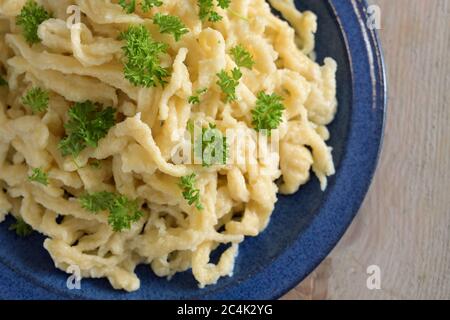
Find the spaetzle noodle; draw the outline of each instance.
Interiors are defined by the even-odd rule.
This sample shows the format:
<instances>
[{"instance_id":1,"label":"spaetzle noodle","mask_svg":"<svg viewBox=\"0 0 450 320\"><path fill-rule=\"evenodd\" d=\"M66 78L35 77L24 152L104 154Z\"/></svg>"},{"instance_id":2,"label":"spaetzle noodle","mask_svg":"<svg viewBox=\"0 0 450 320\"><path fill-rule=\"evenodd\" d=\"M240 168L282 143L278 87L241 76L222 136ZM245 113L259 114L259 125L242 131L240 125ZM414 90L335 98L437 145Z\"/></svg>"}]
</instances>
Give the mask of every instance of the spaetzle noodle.
<instances>
[{"instance_id":1,"label":"spaetzle noodle","mask_svg":"<svg viewBox=\"0 0 450 320\"><path fill-rule=\"evenodd\" d=\"M9 213L46 237L43 244L59 270L68 271L76 265L84 278L107 278L115 289L134 291L139 289L140 281L134 271L138 264L147 264L157 276L169 278L190 268L200 287L215 284L221 277L231 276L240 243L248 236L258 236L268 225L279 193L293 194L315 174L325 190L328 177L334 174L332 151L325 141L330 137L326 126L334 119L337 109L335 73L338 65L329 57L321 67L314 59L314 35L317 29L316 16L311 12L298 12L292 0L232 0L228 10L215 7L222 20L215 22L201 20L198 15L198 5L196 0L163 0L163 5L145 12L138 4L134 13L128 13L114 0L40 0L35 2L53 14L37 28L38 43L29 44L16 20L27 0L1 0L0 5L0 74L9 84L0 88L0 223ZM161 65L170 69L166 85L136 86L124 77L124 40L119 36L131 25L144 25L155 40L168 44L167 54L161 57ZM62 155L58 144L65 137L69 110L74 104L89 101L116 108L116 122L95 147L89 146L74 157ZM174 160L174 155L186 145L186 127L193 123L213 123L221 133L240 132L233 137L227 135L229 161L220 165L206 166ZM93 215L76 200L83 195L103 191L119 194L138 202L142 215L128 230L116 231L110 226L107 210ZM262 160L255 150L269 145L269 141L260 143L252 122L252 113L260 92L275 93L282 97L284 108L278 129L270 136L279 138L279 148ZM236 88L236 100L226 102L217 81L217 73L238 67L229 51L238 44L247 49L255 61L253 68L240 68L242 75ZM180 17L188 31L177 41L170 35L159 32L151 20L158 12ZM48 109L33 113L23 102L24 94L35 86L49 92ZM200 202L197 206L188 203L180 187L180 179L195 173ZM48 184L37 183L28 179L36 167L48 175ZM222 245L228 246L215 265L210 260L211 253ZM201 102L194 105L187 100L198 91ZM283 14L286 21L273 14L271 6ZM245 160L236 160L245 147Z\"/></svg>"}]
</instances>

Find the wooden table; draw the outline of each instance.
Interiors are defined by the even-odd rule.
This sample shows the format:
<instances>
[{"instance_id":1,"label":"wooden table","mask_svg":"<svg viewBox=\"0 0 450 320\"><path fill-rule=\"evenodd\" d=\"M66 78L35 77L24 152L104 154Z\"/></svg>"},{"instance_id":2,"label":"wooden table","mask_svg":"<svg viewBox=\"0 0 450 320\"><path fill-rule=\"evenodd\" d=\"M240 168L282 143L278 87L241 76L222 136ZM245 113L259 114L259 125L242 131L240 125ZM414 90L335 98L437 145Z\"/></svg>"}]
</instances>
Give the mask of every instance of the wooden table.
<instances>
[{"instance_id":1,"label":"wooden table","mask_svg":"<svg viewBox=\"0 0 450 320\"><path fill-rule=\"evenodd\" d=\"M380 32L388 68L389 100L384 146L377 173L368 195L357 217L341 241L329 256L308 278L283 298L288 299L450 299L450 0L372 0L381 8L382 24ZM381 290L369 290L365 284L369 276L366 272L369 265L378 265L381 271Z\"/></svg>"}]
</instances>

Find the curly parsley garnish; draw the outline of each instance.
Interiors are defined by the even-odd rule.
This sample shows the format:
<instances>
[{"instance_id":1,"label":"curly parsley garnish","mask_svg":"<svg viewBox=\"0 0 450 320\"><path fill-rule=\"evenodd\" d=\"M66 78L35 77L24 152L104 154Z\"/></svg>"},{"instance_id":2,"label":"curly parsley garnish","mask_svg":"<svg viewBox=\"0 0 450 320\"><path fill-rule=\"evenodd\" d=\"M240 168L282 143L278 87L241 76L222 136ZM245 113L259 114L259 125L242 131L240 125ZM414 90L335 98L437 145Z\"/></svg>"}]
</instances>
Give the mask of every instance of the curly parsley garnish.
<instances>
[{"instance_id":1,"label":"curly parsley garnish","mask_svg":"<svg viewBox=\"0 0 450 320\"><path fill-rule=\"evenodd\" d=\"M200 104L200 96L206 93L208 89L207 88L204 88L196 90L195 95L193 95L188 98L188 102L191 104Z\"/></svg>"},{"instance_id":2,"label":"curly parsley garnish","mask_svg":"<svg viewBox=\"0 0 450 320\"><path fill-rule=\"evenodd\" d=\"M130 14L135 12L136 6L136 0L119 0L118 4L124 9L126 13Z\"/></svg>"},{"instance_id":3,"label":"curly parsley garnish","mask_svg":"<svg viewBox=\"0 0 450 320\"><path fill-rule=\"evenodd\" d=\"M133 222L137 222L143 215L143 212L139 210L138 201L129 199L125 196L118 194L104 191L85 195L79 198L79 202L83 208L93 213L97 213L103 211L109 211L108 221L114 231L122 231L126 229L130 229Z\"/></svg>"},{"instance_id":4,"label":"curly parsley garnish","mask_svg":"<svg viewBox=\"0 0 450 320\"><path fill-rule=\"evenodd\" d=\"M124 10L127 14L130 14L135 12L136 8L136 0L119 0L119 4ZM158 0L142 0L141 3L141 7L143 12L149 12L151 8L155 7L159 7L164 4L163 3L162 1Z\"/></svg>"},{"instance_id":5,"label":"curly parsley garnish","mask_svg":"<svg viewBox=\"0 0 450 320\"><path fill-rule=\"evenodd\" d=\"M152 7L159 7L163 5L163 2L160 0L143 0L141 3L142 9L144 12L148 12Z\"/></svg>"},{"instance_id":6,"label":"curly parsley garnish","mask_svg":"<svg viewBox=\"0 0 450 320\"><path fill-rule=\"evenodd\" d=\"M9 226L9 230L11 231L15 231L18 236L22 237L26 237L32 234L33 230L21 217L15 219L17 220Z\"/></svg>"},{"instance_id":7,"label":"curly parsley garnish","mask_svg":"<svg viewBox=\"0 0 450 320\"><path fill-rule=\"evenodd\" d=\"M87 101L82 103L76 103L69 111L69 120L65 125L67 135L59 144L59 148L64 156L72 155L75 159L86 147L97 147L99 140L105 137L110 129L115 123L115 110L111 107L103 109L103 105Z\"/></svg>"},{"instance_id":8,"label":"curly parsley garnish","mask_svg":"<svg viewBox=\"0 0 450 320\"><path fill-rule=\"evenodd\" d=\"M46 20L51 19L51 14L42 6L38 4L32 0L28 0L21 10L21 11L18 17L17 15L16 24L22 27L23 34L26 40L30 44L37 43L41 41L37 33L39 25Z\"/></svg>"},{"instance_id":9,"label":"curly parsley garnish","mask_svg":"<svg viewBox=\"0 0 450 320\"><path fill-rule=\"evenodd\" d=\"M48 91L46 91L38 87L35 87L31 89L22 97L21 101L23 105L27 106L31 109L33 113L40 113L47 110L49 101L49 95Z\"/></svg>"},{"instance_id":10,"label":"curly parsley garnish","mask_svg":"<svg viewBox=\"0 0 450 320\"><path fill-rule=\"evenodd\" d=\"M8 82L1 76L0 77L0 86L8 86Z\"/></svg>"},{"instance_id":11,"label":"curly parsley garnish","mask_svg":"<svg viewBox=\"0 0 450 320\"><path fill-rule=\"evenodd\" d=\"M230 52L237 66L247 68L251 70L255 64L255 62L252 55L241 45L237 45L236 47L232 48Z\"/></svg>"},{"instance_id":12,"label":"curly parsley garnish","mask_svg":"<svg viewBox=\"0 0 450 320\"><path fill-rule=\"evenodd\" d=\"M229 7L231 3L231 0L217 0L218 4L218 6L222 8L223 9L225 9Z\"/></svg>"},{"instance_id":13,"label":"curly parsley garnish","mask_svg":"<svg viewBox=\"0 0 450 320\"><path fill-rule=\"evenodd\" d=\"M134 86L151 87L156 87L158 83L162 85L167 83L166 79L169 75L169 70L160 65L160 55L165 54L167 51L168 45L163 43L154 41L149 32L142 24L138 26L130 26L129 29L121 34L121 38L125 40L126 44L123 48L126 60L124 71L126 80L127 78Z\"/></svg>"},{"instance_id":14,"label":"curly parsley garnish","mask_svg":"<svg viewBox=\"0 0 450 320\"><path fill-rule=\"evenodd\" d=\"M202 134L194 138L194 155L202 160L202 167L210 167L217 164L219 165L223 165L227 163L229 147L228 146L227 139L217 127L210 123L208 128L202 128ZM192 137L194 134L193 129L188 127L191 132Z\"/></svg>"},{"instance_id":15,"label":"curly parsley garnish","mask_svg":"<svg viewBox=\"0 0 450 320\"><path fill-rule=\"evenodd\" d=\"M29 176L28 177L29 181L36 182L46 186L48 185L48 175L39 168L35 168L33 169L32 170L32 174Z\"/></svg>"},{"instance_id":16,"label":"curly parsley garnish","mask_svg":"<svg viewBox=\"0 0 450 320\"><path fill-rule=\"evenodd\" d=\"M180 180L179 186L182 190L182 194L185 200L187 200L188 204L191 205L195 205L195 206L198 210L202 210L204 209L201 203L200 198L200 190L196 188L195 189L196 179L196 175L194 172L193 174L186 176L182 177Z\"/></svg>"},{"instance_id":17,"label":"curly parsley garnish","mask_svg":"<svg viewBox=\"0 0 450 320\"><path fill-rule=\"evenodd\" d=\"M165 33L172 34L177 42L181 37L185 34L189 32L189 31L179 17L171 15L165 15L157 12L153 18L153 23L159 26L160 33Z\"/></svg>"},{"instance_id":18,"label":"curly parsley garnish","mask_svg":"<svg viewBox=\"0 0 450 320\"><path fill-rule=\"evenodd\" d=\"M203 21L207 20L211 22L216 22L220 21L224 18L218 14L215 10L215 6L213 0L198 0L199 14L199 18ZM229 6L231 2L231 0L217 0L217 5L223 9L227 9Z\"/></svg>"},{"instance_id":19,"label":"curly parsley garnish","mask_svg":"<svg viewBox=\"0 0 450 320\"><path fill-rule=\"evenodd\" d=\"M278 128L278 127L282 121L282 115L285 108L282 102L283 98L275 93L270 95L263 92L260 92L258 95L255 109L252 110L253 119L252 123L256 131L264 130L268 130L268 134L270 135L272 130Z\"/></svg>"},{"instance_id":20,"label":"curly parsley garnish","mask_svg":"<svg viewBox=\"0 0 450 320\"><path fill-rule=\"evenodd\" d=\"M236 88L239 84L239 80L241 79L242 75L242 73L239 68L235 68L231 71L231 75L229 74L224 70L217 74L219 80L217 81L217 85L221 88L226 97L225 102L229 102L236 101L237 99L236 92Z\"/></svg>"}]
</instances>

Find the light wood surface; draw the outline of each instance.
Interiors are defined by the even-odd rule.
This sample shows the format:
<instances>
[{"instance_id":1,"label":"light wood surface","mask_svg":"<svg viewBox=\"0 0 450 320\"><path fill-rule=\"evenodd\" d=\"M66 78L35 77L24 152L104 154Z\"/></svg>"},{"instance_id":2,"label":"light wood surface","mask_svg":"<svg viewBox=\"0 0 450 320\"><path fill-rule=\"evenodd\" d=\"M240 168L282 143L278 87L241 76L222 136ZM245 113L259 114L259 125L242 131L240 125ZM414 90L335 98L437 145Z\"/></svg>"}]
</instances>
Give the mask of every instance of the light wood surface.
<instances>
[{"instance_id":1,"label":"light wood surface","mask_svg":"<svg viewBox=\"0 0 450 320\"><path fill-rule=\"evenodd\" d=\"M375 178L368 195L357 217L341 241L325 261L305 280L295 289L286 295L284 299L450 299L450 0L373 0L381 8L382 24L380 32L388 68L389 92L389 101L384 145L381 159ZM369 290L365 284L369 275L365 272L370 265L379 265L381 272L381 290Z\"/></svg>"}]
</instances>

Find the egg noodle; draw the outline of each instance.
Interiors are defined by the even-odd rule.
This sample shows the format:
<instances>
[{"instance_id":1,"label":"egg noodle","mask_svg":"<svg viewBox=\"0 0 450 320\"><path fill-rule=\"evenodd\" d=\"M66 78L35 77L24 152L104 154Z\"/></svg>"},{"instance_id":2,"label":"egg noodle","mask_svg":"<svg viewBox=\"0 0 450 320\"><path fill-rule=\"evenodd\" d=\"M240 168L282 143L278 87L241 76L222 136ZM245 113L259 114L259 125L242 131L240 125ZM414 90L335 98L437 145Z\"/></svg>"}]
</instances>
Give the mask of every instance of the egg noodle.
<instances>
[{"instance_id":1,"label":"egg noodle","mask_svg":"<svg viewBox=\"0 0 450 320\"><path fill-rule=\"evenodd\" d=\"M10 214L46 237L43 245L59 269L68 272L77 266L83 278L107 278L115 289L134 291L139 289L140 281L134 271L138 264L148 264L157 276L170 278L176 273L191 270L200 287L216 283L220 277L232 276L238 246L246 236L256 236L267 227L279 193L292 194L308 181L312 172L317 176L324 190L334 170L327 125L333 120L337 109L335 74L337 66L333 59L326 58L322 67L314 60L314 40L317 24L314 13L297 11L290 0L236 0L232 0L228 8L222 8L213 0L214 10L223 18L217 21L199 19L199 0L161 0L162 4L143 11L143 0L137 0L134 10L129 12L116 0L41 0L35 2L51 14L38 26L36 43L29 43L17 18L28 0L0 0L0 74L7 84L0 87L0 221ZM147 86L137 85L124 76L124 48L126 41L121 35L131 26L144 26L154 40L168 45L166 52L160 56L160 64L169 71L166 83ZM69 135L70 110L75 104L87 102L115 110L114 123L95 145L88 145L74 156L61 153L61 141ZM194 124L204 130L206 123L224 135L229 149L226 162L208 166L176 160L175 154L190 141L185 129ZM261 92L278 97L284 107L279 126L263 136L277 139L278 147L266 157L259 157L254 147L259 144L252 115ZM111 202L136 204L138 210L128 227L119 230L111 225L112 203L106 203L93 213L80 203L80 197L99 192L118 195ZM255 63L251 68L240 67L241 77L236 76L235 99L224 99L224 92L217 82L220 72L230 72L238 67L229 50L239 45L249 52ZM152 21L157 13L179 17L187 29L177 41L172 34L161 32ZM25 94L33 88L39 88L48 93L47 108L34 113L26 104ZM210 256L221 245L224 249L216 263L210 261ZM245 147L246 161L232 161ZM271 8L278 10L288 22L276 17ZM232 139L227 133L234 130L240 133ZM180 183L184 176L185 188L196 187L185 191ZM188 101L198 93L198 102ZM247 143L237 143L244 136Z\"/></svg>"}]
</instances>

